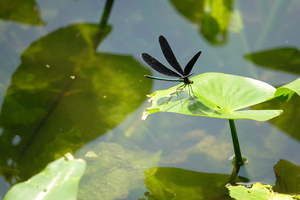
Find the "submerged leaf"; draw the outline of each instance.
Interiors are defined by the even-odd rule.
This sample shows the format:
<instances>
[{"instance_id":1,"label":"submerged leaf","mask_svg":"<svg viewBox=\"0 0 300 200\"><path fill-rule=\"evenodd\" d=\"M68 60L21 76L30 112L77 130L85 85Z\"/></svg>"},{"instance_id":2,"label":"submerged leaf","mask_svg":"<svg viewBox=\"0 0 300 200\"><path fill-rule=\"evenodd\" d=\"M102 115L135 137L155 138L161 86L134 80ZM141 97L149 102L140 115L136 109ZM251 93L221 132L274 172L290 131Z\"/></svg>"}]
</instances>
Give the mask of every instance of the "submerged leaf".
<instances>
[{"instance_id":1,"label":"submerged leaf","mask_svg":"<svg viewBox=\"0 0 300 200\"><path fill-rule=\"evenodd\" d=\"M96 156L90 157L85 157L88 165L86 172L83 177L80 186L78 199L101 200L113 200L117 198L126 198L129 193L129 190L135 182L143 180L144 176L143 171L151 167L156 166L160 158L161 150L155 153L151 153L146 151L134 151L126 149L115 143L107 143L101 142L92 150ZM142 183L142 187L144 187Z\"/></svg>"},{"instance_id":2,"label":"submerged leaf","mask_svg":"<svg viewBox=\"0 0 300 200\"><path fill-rule=\"evenodd\" d=\"M150 95L152 104L152 107L146 109L146 114L158 112L171 112L189 115L209 117L231 119L250 119L258 121L265 121L275 117L281 114L282 110L239 110L266 101L273 96L276 90L275 88L268 84L254 79L239 76L217 73L206 73L197 76L191 79L195 83L184 86L176 86L166 90L160 90Z\"/></svg>"},{"instance_id":3,"label":"submerged leaf","mask_svg":"<svg viewBox=\"0 0 300 200\"><path fill-rule=\"evenodd\" d=\"M210 161L214 160L214 162L223 162L223 161L228 159L232 154L232 144L227 142L225 142L219 139L214 136L205 134L205 131L196 130L191 132L190 132L186 138L181 141L183 143L187 142L189 137L191 141L195 141L195 140L199 141L198 143L186 149L177 149L173 151L172 151L162 158L160 162L165 164L185 162L188 157L193 154L196 154L201 155L208 158Z\"/></svg>"},{"instance_id":4,"label":"submerged leaf","mask_svg":"<svg viewBox=\"0 0 300 200\"><path fill-rule=\"evenodd\" d=\"M0 116L0 126L3 132L0 136L0 171L8 182L13 180L22 181L27 179L41 170L50 162L69 152L73 153L86 143L100 136L121 122L145 100L144 94L150 91L151 82L141 81L143 75L150 71L144 67L130 55L121 55L95 52L94 47L98 45L93 38L101 31L103 39L110 31L111 27L100 31L98 24L77 24L59 29L34 42L22 55L22 62L12 76L11 82L4 99ZM17 176L11 171L19 172ZM10 169L5 171L1 169Z\"/></svg>"},{"instance_id":5,"label":"submerged leaf","mask_svg":"<svg viewBox=\"0 0 300 200\"><path fill-rule=\"evenodd\" d=\"M29 0L25 1L21 0L1 0L0 3L0 17L1 19L10 20L16 22L28 24L33 25L42 25L46 24L41 20L40 12L40 9L38 5L35 0Z\"/></svg>"}]
</instances>

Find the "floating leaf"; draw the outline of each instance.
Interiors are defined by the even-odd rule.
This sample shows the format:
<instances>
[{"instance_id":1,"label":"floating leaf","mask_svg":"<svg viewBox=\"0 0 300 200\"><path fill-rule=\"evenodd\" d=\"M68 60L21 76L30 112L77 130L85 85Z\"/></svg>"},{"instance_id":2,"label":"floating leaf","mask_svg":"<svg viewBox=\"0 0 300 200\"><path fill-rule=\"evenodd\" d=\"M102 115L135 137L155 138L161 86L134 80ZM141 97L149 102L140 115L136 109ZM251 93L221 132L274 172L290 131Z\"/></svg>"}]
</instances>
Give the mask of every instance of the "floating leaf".
<instances>
[{"instance_id":1,"label":"floating leaf","mask_svg":"<svg viewBox=\"0 0 300 200\"><path fill-rule=\"evenodd\" d=\"M176 168L166 167L154 167L149 169L144 172L146 177L145 181L146 187L151 192L151 196L155 199L164 199L168 200L171 199L190 200L223 199L228 199L228 192L225 186L230 179L230 175L213 173L208 173L198 172ZM242 177L238 177L237 180L246 182L250 180L248 180Z\"/></svg>"},{"instance_id":2,"label":"floating leaf","mask_svg":"<svg viewBox=\"0 0 300 200\"><path fill-rule=\"evenodd\" d=\"M186 1L184 0L171 0L172 3L180 13L193 23L199 24L201 33L210 43L214 44L221 45L227 42L227 29L229 24L232 8L232 0L217 0L213 1L199 0L201 1L195 0Z\"/></svg>"},{"instance_id":3,"label":"floating leaf","mask_svg":"<svg viewBox=\"0 0 300 200\"><path fill-rule=\"evenodd\" d=\"M36 175L31 178L25 182L15 185L5 196L4 200L14 200L18 199L29 200L47 200L58 199L56 200L69 199L67 200L77 199L77 191L79 182L84 172L86 165L85 160L80 160L74 159L71 154L66 154L65 157L59 159L49 164L43 171Z\"/></svg>"},{"instance_id":4,"label":"floating leaf","mask_svg":"<svg viewBox=\"0 0 300 200\"><path fill-rule=\"evenodd\" d=\"M298 49L294 48L286 47L288 48L281 48L268 50L249 54L245 55L245 58L250 61L265 68L274 69L287 72L293 73L300 74L300 52Z\"/></svg>"},{"instance_id":5,"label":"floating leaf","mask_svg":"<svg viewBox=\"0 0 300 200\"><path fill-rule=\"evenodd\" d=\"M247 188L243 186L239 185L240 186L228 186L228 188L230 191L230 196L235 199L238 200L268 200L272 199L277 200L292 200L294 199L292 195L287 195L276 193L271 190L273 188L269 185L262 185L261 183L257 183L253 185L252 188Z\"/></svg>"},{"instance_id":6,"label":"floating leaf","mask_svg":"<svg viewBox=\"0 0 300 200\"><path fill-rule=\"evenodd\" d=\"M279 101L284 102L289 101L295 93L296 92L300 97L300 78L298 78L298 79L290 83L285 85L278 88L274 95L275 99Z\"/></svg>"},{"instance_id":7,"label":"floating leaf","mask_svg":"<svg viewBox=\"0 0 300 200\"><path fill-rule=\"evenodd\" d=\"M295 48L280 48L276 49L273 49L254 53L245 55L245 58L250 61L265 68L274 69L291 73L300 74L300 51ZM296 80L279 88L278 88L274 96L278 101L285 102L289 100L296 93L300 96L300 79Z\"/></svg>"},{"instance_id":8,"label":"floating leaf","mask_svg":"<svg viewBox=\"0 0 300 200\"><path fill-rule=\"evenodd\" d=\"M249 78L239 76L217 73L206 73L197 76L191 79L195 83L188 85L184 88L179 85L166 90L161 90L157 91L151 95L149 95L152 107L146 109L145 116L159 111L162 112L171 112L189 115L209 117L231 119L250 119L258 121L265 121L275 117L281 114L282 110L239 110L266 101L274 95L276 89L267 83Z\"/></svg>"},{"instance_id":9,"label":"floating leaf","mask_svg":"<svg viewBox=\"0 0 300 200\"><path fill-rule=\"evenodd\" d=\"M274 172L276 176L276 183L274 187L273 186L274 191L282 193L288 193L290 194L295 193L299 193L300 191L299 184L300 186L300 180L299 176L300 172L300 167L288 161L281 159L274 167Z\"/></svg>"}]
</instances>

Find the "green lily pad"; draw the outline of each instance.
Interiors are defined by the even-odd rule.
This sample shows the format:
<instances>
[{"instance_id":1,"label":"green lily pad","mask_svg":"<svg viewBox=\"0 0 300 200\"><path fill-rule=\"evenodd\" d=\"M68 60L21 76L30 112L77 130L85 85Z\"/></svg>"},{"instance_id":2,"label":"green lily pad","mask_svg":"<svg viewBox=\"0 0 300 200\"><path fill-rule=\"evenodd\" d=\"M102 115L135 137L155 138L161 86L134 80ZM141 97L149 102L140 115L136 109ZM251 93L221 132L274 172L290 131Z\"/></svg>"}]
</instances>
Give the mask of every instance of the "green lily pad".
<instances>
[{"instance_id":1,"label":"green lily pad","mask_svg":"<svg viewBox=\"0 0 300 200\"><path fill-rule=\"evenodd\" d=\"M210 43L216 45L224 45L227 41L227 31L231 17L233 4L233 0L213 1L205 1L191 0L187 1L183 0L171 0L171 2L178 11L180 13L192 23L196 24L199 28L199 31L206 40Z\"/></svg>"},{"instance_id":2,"label":"green lily pad","mask_svg":"<svg viewBox=\"0 0 300 200\"><path fill-rule=\"evenodd\" d=\"M62 199L69 199L69 200L77 198L77 193L79 182L84 172L86 165L85 161L80 159L78 160L74 159L71 154L66 154L65 156L51 163L40 173L34 176L26 182L20 183L14 186L5 196L4 200L29 199L39 200Z\"/></svg>"},{"instance_id":3,"label":"green lily pad","mask_svg":"<svg viewBox=\"0 0 300 200\"><path fill-rule=\"evenodd\" d=\"M300 97L300 78L298 78L298 79L290 83L285 85L278 88L274 95L274 96L276 100L285 102L291 99L291 98L296 92Z\"/></svg>"},{"instance_id":4,"label":"green lily pad","mask_svg":"<svg viewBox=\"0 0 300 200\"><path fill-rule=\"evenodd\" d=\"M257 183L253 185L252 188L247 188L243 186L239 185L240 186L228 186L228 188L230 191L230 196L235 199L240 200L246 200L244 199L251 200L266 200L270 199L279 200L290 200L294 199L292 195L289 195L281 194L273 192L272 187L269 185L262 185L261 183Z\"/></svg>"},{"instance_id":5,"label":"green lily pad","mask_svg":"<svg viewBox=\"0 0 300 200\"><path fill-rule=\"evenodd\" d=\"M208 117L231 119L250 119L258 121L265 121L280 115L283 110L240 110L260 103L272 98L276 90L274 87L264 82L249 78L238 76L219 73L204 73L191 79L195 83L185 86L187 87L180 87L182 84L166 90L161 90L157 91L151 95L149 95L152 106L146 109L143 118L144 119L150 114L160 111L161 112L171 112L189 115Z\"/></svg>"},{"instance_id":6,"label":"green lily pad","mask_svg":"<svg viewBox=\"0 0 300 200\"><path fill-rule=\"evenodd\" d=\"M225 186L230 178L230 175L226 174L210 173L199 172L177 168L169 167L154 167L144 171L145 177L145 181L146 188L152 193L150 194L145 193L147 197L153 197L153 199L166 200L187 200L228 199L228 191ZM238 176L236 181L242 181L249 182L246 178Z\"/></svg>"},{"instance_id":7,"label":"green lily pad","mask_svg":"<svg viewBox=\"0 0 300 200\"><path fill-rule=\"evenodd\" d=\"M284 47L286 48L279 48L266 50L245 55L245 58L249 61L264 68L283 71L286 72L296 74L300 74L300 61L299 57L300 55L300 51L296 48L288 47Z\"/></svg>"},{"instance_id":8,"label":"green lily pad","mask_svg":"<svg viewBox=\"0 0 300 200\"><path fill-rule=\"evenodd\" d=\"M300 171L300 167L293 163L283 159L279 159L281 160L274 166L274 171L276 178L275 186L273 188L274 191L282 193L295 194L299 194L300 188L299 189L300 181L299 177Z\"/></svg>"}]
</instances>

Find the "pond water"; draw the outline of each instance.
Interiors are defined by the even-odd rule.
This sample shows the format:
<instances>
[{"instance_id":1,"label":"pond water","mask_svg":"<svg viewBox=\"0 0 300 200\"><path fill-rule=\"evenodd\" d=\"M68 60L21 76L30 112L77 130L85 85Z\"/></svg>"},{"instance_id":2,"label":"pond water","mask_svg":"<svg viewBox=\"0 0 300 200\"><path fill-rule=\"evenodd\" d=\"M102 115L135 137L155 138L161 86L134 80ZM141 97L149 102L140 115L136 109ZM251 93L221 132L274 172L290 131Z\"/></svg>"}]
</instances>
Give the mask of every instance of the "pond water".
<instances>
[{"instance_id":1,"label":"pond water","mask_svg":"<svg viewBox=\"0 0 300 200\"><path fill-rule=\"evenodd\" d=\"M158 38L161 34L166 37L182 67L199 51L203 51L192 71L196 75L209 72L217 72L248 77L269 83L276 88L297 79L300 73L299 51L300 45L299 32L300 2L296 0L286 1L275 0L257 1L195 1L174 0L168 1L75 1L41 0L12 5L11 1L3 0L0 11L0 101L1 105L0 124L0 199L4 197L7 191L17 183L25 181L42 170L49 163L69 152L87 161L87 167L79 185L78 199L230 199L225 185L229 182L233 167L229 158L234 154L228 120L163 112L151 114L146 121L141 120L144 110L151 106L146 95L158 90L174 87L177 83L148 79L144 75L164 76L153 70L139 57L141 53L146 52L164 64L169 66L159 46ZM269 121L261 122L245 119L235 120L242 153L249 160L240 170L235 182L249 183L258 182L270 184L276 192L299 194L300 138L298 130L300 98L296 95L287 103L269 102L246 109L283 109L283 114ZM113 7L104 7L111 2Z\"/></svg>"}]
</instances>

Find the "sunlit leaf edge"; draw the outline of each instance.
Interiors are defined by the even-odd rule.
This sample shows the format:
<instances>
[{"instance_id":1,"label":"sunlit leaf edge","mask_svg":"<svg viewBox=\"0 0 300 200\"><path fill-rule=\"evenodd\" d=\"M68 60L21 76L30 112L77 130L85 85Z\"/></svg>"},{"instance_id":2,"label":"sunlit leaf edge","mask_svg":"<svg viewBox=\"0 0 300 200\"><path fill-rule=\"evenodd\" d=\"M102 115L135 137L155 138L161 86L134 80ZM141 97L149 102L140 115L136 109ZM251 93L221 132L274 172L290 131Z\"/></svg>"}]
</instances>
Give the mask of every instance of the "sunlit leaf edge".
<instances>
[{"instance_id":1,"label":"sunlit leaf edge","mask_svg":"<svg viewBox=\"0 0 300 200\"><path fill-rule=\"evenodd\" d=\"M285 102L289 101L293 96L296 92L300 97L300 78L299 78L294 81L282 86L277 89L275 93L273 98L278 101Z\"/></svg>"}]
</instances>

